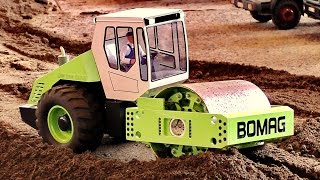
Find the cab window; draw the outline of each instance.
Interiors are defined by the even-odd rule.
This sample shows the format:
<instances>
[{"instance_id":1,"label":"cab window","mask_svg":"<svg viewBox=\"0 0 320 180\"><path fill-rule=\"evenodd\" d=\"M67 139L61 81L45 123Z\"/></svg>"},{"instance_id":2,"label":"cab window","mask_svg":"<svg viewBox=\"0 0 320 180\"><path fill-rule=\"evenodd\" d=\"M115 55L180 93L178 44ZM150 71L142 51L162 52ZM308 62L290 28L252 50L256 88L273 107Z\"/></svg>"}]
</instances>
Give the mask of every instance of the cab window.
<instances>
[{"instance_id":1,"label":"cab window","mask_svg":"<svg viewBox=\"0 0 320 180\"><path fill-rule=\"evenodd\" d=\"M130 27L118 27L117 30L117 36L119 53L120 65L120 70L124 72L128 72L134 65L136 60L135 49L134 40L134 36L133 29Z\"/></svg>"},{"instance_id":2,"label":"cab window","mask_svg":"<svg viewBox=\"0 0 320 180\"><path fill-rule=\"evenodd\" d=\"M106 27L105 31L104 44L104 49L107 59L109 66L114 69L118 69L118 59L116 47L115 36L115 28L111 27Z\"/></svg>"},{"instance_id":3,"label":"cab window","mask_svg":"<svg viewBox=\"0 0 320 180\"><path fill-rule=\"evenodd\" d=\"M183 22L179 21L177 22L167 23L154 26L147 27L148 38L150 46L150 56L151 65L150 63L152 81L155 81L187 72L187 60L185 40L185 36L183 26Z\"/></svg>"},{"instance_id":4,"label":"cab window","mask_svg":"<svg viewBox=\"0 0 320 180\"><path fill-rule=\"evenodd\" d=\"M139 59L140 74L141 80L146 81L148 80L148 69L147 62L146 49L144 34L144 32L142 28L138 28L137 31L137 43L139 47L138 55Z\"/></svg>"}]
</instances>

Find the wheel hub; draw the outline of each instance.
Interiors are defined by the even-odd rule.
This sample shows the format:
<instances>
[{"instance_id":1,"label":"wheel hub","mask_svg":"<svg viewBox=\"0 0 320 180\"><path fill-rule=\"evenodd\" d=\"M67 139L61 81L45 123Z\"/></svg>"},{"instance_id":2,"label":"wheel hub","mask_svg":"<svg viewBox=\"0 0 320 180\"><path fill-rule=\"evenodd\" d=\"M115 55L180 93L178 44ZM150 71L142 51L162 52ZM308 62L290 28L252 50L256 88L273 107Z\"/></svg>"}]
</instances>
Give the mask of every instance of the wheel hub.
<instances>
[{"instance_id":1,"label":"wheel hub","mask_svg":"<svg viewBox=\"0 0 320 180\"><path fill-rule=\"evenodd\" d=\"M294 10L292 8L288 7L283 7L285 8L282 8L280 12L281 12L281 16L284 21L290 21L294 20L295 14Z\"/></svg>"},{"instance_id":2,"label":"wheel hub","mask_svg":"<svg viewBox=\"0 0 320 180\"><path fill-rule=\"evenodd\" d=\"M70 115L67 110L63 107L59 105L55 105L49 110L47 118L48 128L52 137L59 143L64 144L69 143L72 139L74 133L74 129L72 120Z\"/></svg>"},{"instance_id":3,"label":"wheel hub","mask_svg":"<svg viewBox=\"0 0 320 180\"><path fill-rule=\"evenodd\" d=\"M60 116L58 120L58 124L60 129L63 131L71 130L71 123L69 117L66 115L62 115L64 116Z\"/></svg>"},{"instance_id":4,"label":"wheel hub","mask_svg":"<svg viewBox=\"0 0 320 180\"><path fill-rule=\"evenodd\" d=\"M185 129L185 124L184 120L180 119L172 119L170 122L170 131L173 136L179 136L177 137L183 136L186 128Z\"/></svg>"}]
</instances>

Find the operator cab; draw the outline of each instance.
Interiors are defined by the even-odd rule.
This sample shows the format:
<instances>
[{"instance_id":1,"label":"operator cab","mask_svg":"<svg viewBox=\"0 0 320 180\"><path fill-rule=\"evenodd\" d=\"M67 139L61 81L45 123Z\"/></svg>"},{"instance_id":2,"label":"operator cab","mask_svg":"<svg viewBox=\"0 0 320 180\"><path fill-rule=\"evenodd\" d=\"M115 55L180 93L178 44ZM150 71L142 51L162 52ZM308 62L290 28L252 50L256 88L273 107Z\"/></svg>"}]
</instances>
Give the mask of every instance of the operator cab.
<instances>
[{"instance_id":1,"label":"operator cab","mask_svg":"<svg viewBox=\"0 0 320 180\"><path fill-rule=\"evenodd\" d=\"M92 49L107 98L112 99L133 101L147 92L152 89L185 81L188 77L188 58L187 41L183 11L178 9L162 9L138 8L99 16L95 18L96 28L92 45Z\"/></svg>"}]
</instances>

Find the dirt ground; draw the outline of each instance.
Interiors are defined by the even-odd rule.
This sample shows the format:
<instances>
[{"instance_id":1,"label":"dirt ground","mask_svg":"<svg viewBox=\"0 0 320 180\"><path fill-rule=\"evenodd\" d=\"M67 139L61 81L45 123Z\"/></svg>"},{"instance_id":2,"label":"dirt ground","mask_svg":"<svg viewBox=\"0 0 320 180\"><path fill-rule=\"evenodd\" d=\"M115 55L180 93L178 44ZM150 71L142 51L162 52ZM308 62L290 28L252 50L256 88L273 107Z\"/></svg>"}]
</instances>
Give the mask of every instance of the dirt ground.
<instances>
[{"instance_id":1,"label":"dirt ground","mask_svg":"<svg viewBox=\"0 0 320 180\"><path fill-rule=\"evenodd\" d=\"M0 138L0 179L38 179L42 178L61 179L74 179L78 178L91 179L183 179L320 179L320 95L320 62L318 21L303 17L299 26L293 30L283 31L276 30L271 22L264 24L256 23L247 12L233 7L224 1L155 1L139 2L98 0L94 1L60 0L58 6L53 0L47 5L36 3L32 0L0 0ZM225 151L213 150L200 155L177 158L156 159L151 150L142 144L134 143L117 144L103 140L101 147L95 152L88 152L81 154L74 154L68 149L57 148L42 143L36 131L21 122L18 106L26 102L34 79L57 67L56 58L59 53L59 46L63 46L70 55L76 55L90 49L90 45L94 26L92 19L96 15L140 6L147 7L168 7L184 9L187 15L187 27L190 57L190 83L234 79L242 79L250 81L262 88L273 104L287 105L295 109L295 136L257 148L240 150L232 149Z\"/></svg>"}]
</instances>

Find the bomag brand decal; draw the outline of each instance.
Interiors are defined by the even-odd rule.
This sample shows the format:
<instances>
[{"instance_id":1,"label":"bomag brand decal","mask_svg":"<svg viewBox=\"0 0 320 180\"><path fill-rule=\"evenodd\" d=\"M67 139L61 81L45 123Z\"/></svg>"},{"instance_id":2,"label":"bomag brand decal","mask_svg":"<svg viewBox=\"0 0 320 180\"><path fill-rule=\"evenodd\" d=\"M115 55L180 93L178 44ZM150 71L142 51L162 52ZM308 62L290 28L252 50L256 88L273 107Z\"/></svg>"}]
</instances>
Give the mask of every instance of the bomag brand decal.
<instances>
[{"instance_id":1,"label":"bomag brand decal","mask_svg":"<svg viewBox=\"0 0 320 180\"><path fill-rule=\"evenodd\" d=\"M250 137L259 136L285 132L285 120L286 120L285 116L281 116L277 118L275 117L267 118L263 120L258 120L260 119L255 120L251 120L246 122L237 122L237 138L240 139L247 137Z\"/></svg>"}]
</instances>

